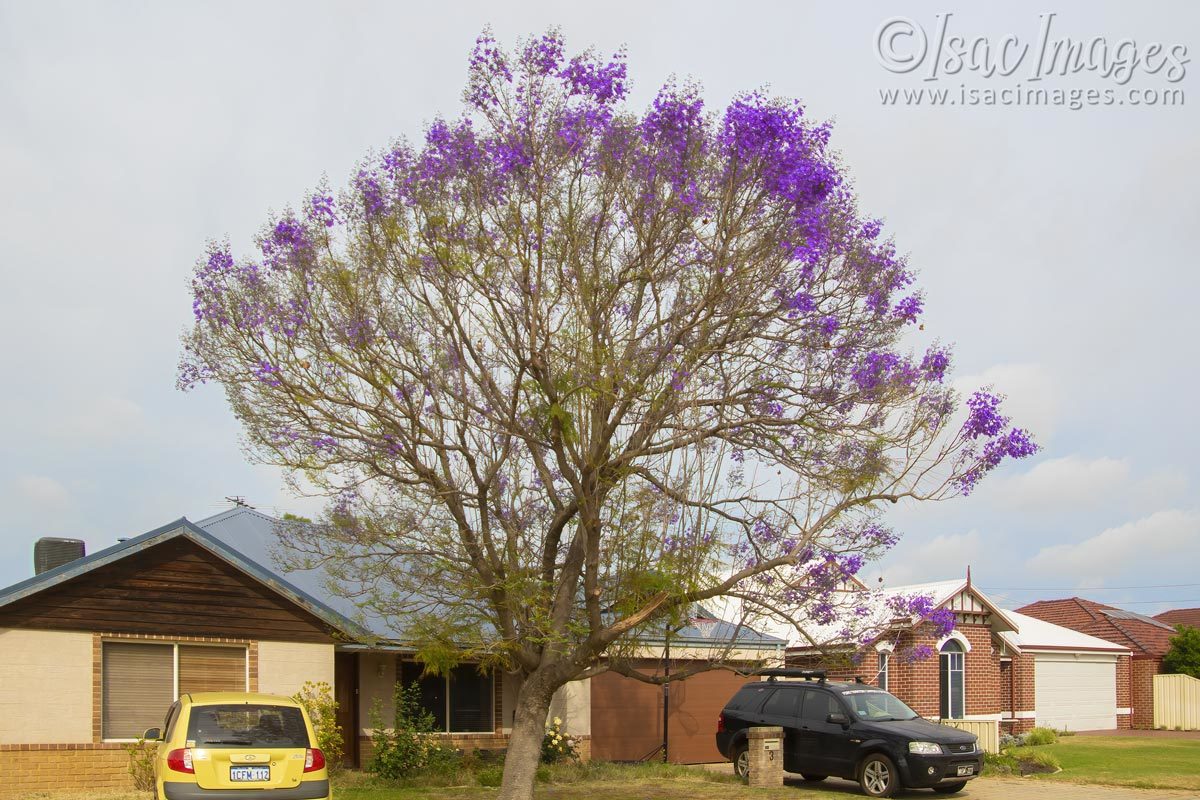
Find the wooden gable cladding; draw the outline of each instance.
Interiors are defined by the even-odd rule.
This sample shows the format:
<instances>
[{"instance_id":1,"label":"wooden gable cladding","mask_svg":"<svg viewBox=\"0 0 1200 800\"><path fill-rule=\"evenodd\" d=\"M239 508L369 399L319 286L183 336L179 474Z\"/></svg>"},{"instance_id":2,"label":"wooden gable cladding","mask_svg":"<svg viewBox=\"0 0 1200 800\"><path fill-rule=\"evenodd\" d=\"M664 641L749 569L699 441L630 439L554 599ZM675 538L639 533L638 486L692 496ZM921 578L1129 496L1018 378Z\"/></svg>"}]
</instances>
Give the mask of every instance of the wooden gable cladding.
<instances>
[{"instance_id":1,"label":"wooden gable cladding","mask_svg":"<svg viewBox=\"0 0 1200 800\"><path fill-rule=\"evenodd\" d=\"M985 604L968 588L960 592L949 600L948 607L956 613L960 624L968 624L987 625L990 621L990 612Z\"/></svg>"},{"instance_id":2,"label":"wooden gable cladding","mask_svg":"<svg viewBox=\"0 0 1200 800\"><path fill-rule=\"evenodd\" d=\"M334 641L333 629L321 619L184 536L174 537L15 602L5 608L0 623L3 627L185 636L208 636L321 643Z\"/></svg>"}]
</instances>

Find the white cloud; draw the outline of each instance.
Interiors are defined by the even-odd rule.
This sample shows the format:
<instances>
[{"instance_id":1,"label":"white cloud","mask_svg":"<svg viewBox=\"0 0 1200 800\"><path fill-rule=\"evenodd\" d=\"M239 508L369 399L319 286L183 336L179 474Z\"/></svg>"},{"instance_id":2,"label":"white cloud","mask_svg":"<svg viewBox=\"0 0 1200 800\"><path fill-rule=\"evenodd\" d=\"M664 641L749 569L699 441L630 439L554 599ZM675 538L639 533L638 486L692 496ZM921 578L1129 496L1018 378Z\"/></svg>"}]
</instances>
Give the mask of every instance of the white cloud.
<instances>
[{"instance_id":1,"label":"white cloud","mask_svg":"<svg viewBox=\"0 0 1200 800\"><path fill-rule=\"evenodd\" d=\"M953 379L953 386L965 396L984 386L992 386L995 392L1007 397L1002 407L1004 413L1012 418L1013 424L1031 431L1040 443L1045 444L1053 434L1059 416L1060 390L1058 382L1048 370L1039 364L1000 364L989 368L979 375L965 375Z\"/></svg>"},{"instance_id":2,"label":"white cloud","mask_svg":"<svg viewBox=\"0 0 1200 800\"><path fill-rule=\"evenodd\" d=\"M1200 512L1171 509L1157 512L1147 517L1105 530L1097 535L1074 544L1061 544L1043 548L1027 562L1028 568L1037 573L1054 576L1061 582L1073 582L1082 587L1100 587L1117 576L1153 567L1157 575L1162 565L1177 564L1181 554L1193 554L1200 551Z\"/></svg>"},{"instance_id":3,"label":"white cloud","mask_svg":"<svg viewBox=\"0 0 1200 800\"><path fill-rule=\"evenodd\" d=\"M38 511L57 510L72 503L72 499L70 493L62 484L50 477L37 475L25 475L18 478L15 483L16 494L19 500Z\"/></svg>"},{"instance_id":4,"label":"white cloud","mask_svg":"<svg viewBox=\"0 0 1200 800\"><path fill-rule=\"evenodd\" d=\"M892 587L916 583L938 581L964 577L968 565L979 562L984 556L985 550L980 532L974 529L962 534L943 534L913 547L907 547L902 539L896 551L902 557L897 563L885 564L869 572L865 582L872 588L877 584L877 578L882 577L885 586Z\"/></svg>"},{"instance_id":5,"label":"white cloud","mask_svg":"<svg viewBox=\"0 0 1200 800\"><path fill-rule=\"evenodd\" d=\"M143 409L136 403L124 397L111 394L88 398L85 406L74 408L67 414L57 432L73 440L89 442L107 442L127 435L142 427L144 419Z\"/></svg>"},{"instance_id":6,"label":"white cloud","mask_svg":"<svg viewBox=\"0 0 1200 800\"><path fill-rule=\"evenodd\" d=\"M1114 493L1129 487L1130 467L1127 461L1105 457L1090 459L1075 455L1042 461L1026 472L1011 476L999 476L992 478L986 489L991 500L1021 511L1067 510L1084 503L1094 504L1104 501Z\"/></svg>"}]
</instances>

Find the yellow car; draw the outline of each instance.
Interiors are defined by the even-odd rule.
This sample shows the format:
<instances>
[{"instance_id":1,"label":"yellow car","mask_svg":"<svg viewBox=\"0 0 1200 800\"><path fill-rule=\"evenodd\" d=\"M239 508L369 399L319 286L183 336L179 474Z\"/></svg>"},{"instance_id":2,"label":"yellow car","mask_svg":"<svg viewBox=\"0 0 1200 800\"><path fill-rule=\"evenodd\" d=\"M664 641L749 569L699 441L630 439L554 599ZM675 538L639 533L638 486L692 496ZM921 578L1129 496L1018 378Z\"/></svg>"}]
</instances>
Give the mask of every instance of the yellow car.
<instances>
[{"instance_id":1,"label":"yellow car","mask_svg":"<svg viewBox=\"0 0 1200 800\"><path fill-rule=\"evenodd\" d=\"M289 698L264 694L233 692L183 694L170 708L162 729L152 728L143 733L146 741L158 741L155 768L155 796L157 800L237 800L242 797L257 800L331 800L332 796L324 754L316 745L315 731L303 707Z\"/></svg>"}]
</instances>

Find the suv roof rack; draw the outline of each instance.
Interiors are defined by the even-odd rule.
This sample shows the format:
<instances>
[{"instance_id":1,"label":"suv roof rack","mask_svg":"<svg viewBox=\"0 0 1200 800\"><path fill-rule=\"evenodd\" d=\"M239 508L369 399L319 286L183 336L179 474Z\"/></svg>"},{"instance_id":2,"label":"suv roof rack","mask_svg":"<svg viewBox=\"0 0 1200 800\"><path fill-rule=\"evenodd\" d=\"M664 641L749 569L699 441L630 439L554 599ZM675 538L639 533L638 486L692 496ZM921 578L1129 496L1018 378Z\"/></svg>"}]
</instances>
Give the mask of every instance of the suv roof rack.
<instances>
[{"instance_id":1,"label":"suv roof rack","mask_svg":"<svg viewBox=\"0 0 1200 800\"><path fill-rule=\"evenodd\" d=\"M823 684L826 680L826 670L809 670L790 668L771 668L758 671L752 674L766 676L773 682L778 677L803 678L807 681L816 680Z\"/></svg>"}]
</instances>

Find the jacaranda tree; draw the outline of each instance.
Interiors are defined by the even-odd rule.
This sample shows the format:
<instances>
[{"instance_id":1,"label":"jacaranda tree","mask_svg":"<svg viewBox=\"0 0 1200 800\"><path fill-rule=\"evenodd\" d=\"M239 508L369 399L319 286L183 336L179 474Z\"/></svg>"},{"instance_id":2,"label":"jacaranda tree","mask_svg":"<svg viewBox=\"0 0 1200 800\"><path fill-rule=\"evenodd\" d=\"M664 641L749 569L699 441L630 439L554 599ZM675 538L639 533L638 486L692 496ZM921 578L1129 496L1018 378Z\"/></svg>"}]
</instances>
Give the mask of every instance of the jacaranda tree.
<instances>
[{"instance_id":1,"label":"jacaranda tree","mask_svg":"<svg viewBox=\"0 0 1200 800\"><path fill-rule=\"evenodd\" d=\"M553 31L507 53L485 32L470 59L463 117L433 121L420 148L401 143L365 161L343 192L322 188L263 227L257 255L236 259L227 244L213 244L194 272L195 327L186 336L180 384L215 381L223 386L255 458L302 476L332 498L325 520L293 536L298 551L322 560L373 610L402 619L407 635L433 669L463 658L501 666L522 676L501 797L529 798L550 697L563 683L605 668L630 669L604 655L712 600L805 626L832 623L840 586L896 537L879 520L880 504L963 495L1002 460L1035 452L1031 438L1000 414L998 397L980 390L963 407L945 381L950 353L935 342L913 354L901 342L923 311L912 274L874 220L861 216L844 172L828 146L830 126L808 121L798 103L751 91L710 113L694 85L669 83L642 114L628 109L625 57L568 56Z\"/></svg>"}]
</instances>

